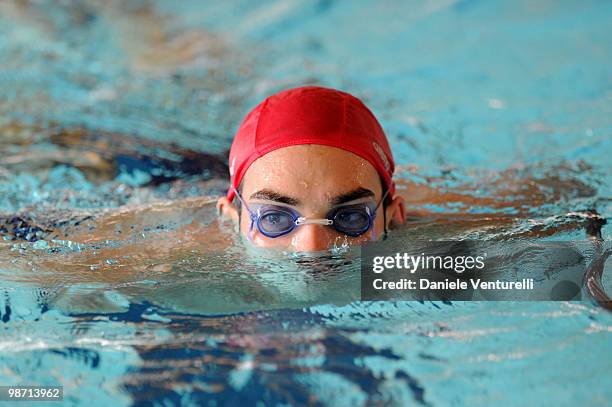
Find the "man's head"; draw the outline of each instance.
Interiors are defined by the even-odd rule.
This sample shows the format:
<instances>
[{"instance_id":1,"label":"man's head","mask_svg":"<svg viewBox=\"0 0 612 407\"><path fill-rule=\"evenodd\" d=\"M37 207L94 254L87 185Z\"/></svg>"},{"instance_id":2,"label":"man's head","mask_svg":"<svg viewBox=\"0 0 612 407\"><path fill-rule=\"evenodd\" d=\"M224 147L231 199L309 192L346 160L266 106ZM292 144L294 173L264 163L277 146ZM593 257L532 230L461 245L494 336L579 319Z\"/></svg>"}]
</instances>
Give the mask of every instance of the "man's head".
<instances>
[{"instance_id":1,"label":"man's head","mask_svg":"<svg viewBox=\"0 0 612 407\"><path fill-rule=\"evenodd\" d=\"M227 195L218 201L219 212L240 222L240 231L258 246L278 246L300 251L324 250L335 244L356 243L380 238L390 222L404 223L404 206L402 198L396 196L392 176L394 168L393 158L385 134L375 117L362 102L347 93L320 87L302 87L281 92L266 99L248 114L238 130L230 152L230 173L232 186ZM277 228L287 220L291 221L291 230L277 237L266 232L266 225ZM280 209L257 224L251 214L260 215L270 208ZM285 220L281 215L286 208ZM246 205L239 205L241 198ZM386 193L385 203L381 200Z\"/></svg>"}]
</instances>

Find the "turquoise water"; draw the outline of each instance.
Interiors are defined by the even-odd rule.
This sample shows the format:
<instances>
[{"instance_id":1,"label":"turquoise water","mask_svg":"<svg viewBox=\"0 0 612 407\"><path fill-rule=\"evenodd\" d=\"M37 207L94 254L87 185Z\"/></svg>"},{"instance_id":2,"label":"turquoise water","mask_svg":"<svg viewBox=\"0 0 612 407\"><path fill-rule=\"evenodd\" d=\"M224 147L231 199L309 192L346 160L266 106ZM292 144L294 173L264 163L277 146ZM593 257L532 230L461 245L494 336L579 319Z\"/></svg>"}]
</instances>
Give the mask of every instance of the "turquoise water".
<instances>
[{"instance_id":1,"label":"turquoise water","mask_svg":"<svg viewBox=\"0 0 612 407\"><path fill-rule=\"evenodd\" d=\"M610 361L612 321L610 313L588 299L578 302L359 302L357 251L339 247L330 258L252 253L215 214L213 199L226 190L226 153L237 125L250 108L272 92L296 85L316 84L344 89L362 98L379 117L389 137L398 165L399 186L415 216L391 238L564 240L593 242L588 260L597 257L596 235L609 242L611 217L612 89L611 2L491 2L446 0L419 2L311 1L223 2L212 7L196 2L129 1L0 2L0 260L0 384L63 384L66 404L115 405L425 405L608 405L611 398ZM444 199L416 194L417 186L437 190ZM609 293L612 289L609 270L601 281Z\"/></svg>"}]
</instances>

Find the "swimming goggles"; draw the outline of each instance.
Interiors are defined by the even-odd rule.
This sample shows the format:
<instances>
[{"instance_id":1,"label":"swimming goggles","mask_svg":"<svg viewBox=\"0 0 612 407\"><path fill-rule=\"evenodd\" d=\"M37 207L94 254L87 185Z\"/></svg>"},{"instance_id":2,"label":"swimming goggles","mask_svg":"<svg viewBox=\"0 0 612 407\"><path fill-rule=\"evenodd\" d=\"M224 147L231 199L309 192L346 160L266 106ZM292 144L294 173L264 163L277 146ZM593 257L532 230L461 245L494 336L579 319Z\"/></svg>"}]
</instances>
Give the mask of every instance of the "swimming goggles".
<instances>
[{"instance_id":1,"label":"swimming goggles","mask_svg":"<svg viewBox=\"0 0 612 407\"><path fill-rule=\"evenodd\" d=\"M306 218L292 208L271 204L253 204L249 207L234 187L235 194L251 216L250 233L255 225L264 236L271 238L277 238L289 234L298 226L310 224L316 224L333 227L337 232L353 237L357 237L367 232L374 224L377 209L389 193L388 189L378 203L370 202L343 205L332 209L328 212L325 218Z\"/></svg>"}]
</instances>

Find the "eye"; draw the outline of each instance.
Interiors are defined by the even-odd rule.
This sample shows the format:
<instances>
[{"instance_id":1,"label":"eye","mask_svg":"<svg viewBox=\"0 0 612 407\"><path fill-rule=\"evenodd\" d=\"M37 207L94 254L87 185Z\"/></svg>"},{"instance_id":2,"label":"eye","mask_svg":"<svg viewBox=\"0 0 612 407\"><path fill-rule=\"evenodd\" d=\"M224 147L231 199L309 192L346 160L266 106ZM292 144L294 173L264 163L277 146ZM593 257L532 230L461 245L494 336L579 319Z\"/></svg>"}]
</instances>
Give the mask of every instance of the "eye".
<instances>
[{"instance_id":1,"label":"eye","mask_svg":"<svg viewBox=\"0 0 612 407\"><path fill-rule=\"evenodd\" d=\"M269 233L277 233L281 232L286 231L292 228L294 224L293 217L288 213L281 211L275 211L277 210L267 212L262 215L259 220L259 226L265 231Z\"/></svg>"},{"instance_id":2,"label":"eye","mask_svg":"<svg viewBox=\"0 0 612 407\"><path fill-rule=\"evenodd\" d=\"M347 232L352 233L363 231L369 227L370 219L365 209L363 208L347 208L338 210L334 217L334 224Z\"/></svg>"},{"instance_id":3,"label":"eye","mask_svg":"<svg viewBox=\"0 0 612 407\"><path fill-rule=\"evenodd\" d=\"M367 222L368 217L366 215L363 211L347 210L338 213L336 219L339 222L345 224L351 224L362 223Z\"/></svg>"}]
</instances>

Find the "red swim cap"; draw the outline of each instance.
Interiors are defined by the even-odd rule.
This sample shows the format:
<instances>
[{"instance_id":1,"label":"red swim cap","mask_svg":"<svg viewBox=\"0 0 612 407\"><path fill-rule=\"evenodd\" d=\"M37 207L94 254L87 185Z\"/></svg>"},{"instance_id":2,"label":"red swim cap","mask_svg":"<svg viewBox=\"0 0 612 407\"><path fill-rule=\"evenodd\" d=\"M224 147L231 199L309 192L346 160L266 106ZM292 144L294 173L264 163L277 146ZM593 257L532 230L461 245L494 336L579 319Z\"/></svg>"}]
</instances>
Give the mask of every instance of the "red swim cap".
<instances>
[{"instance_id":1,"label":"red swim cap","mask_svg":"<svg viewBox=\"0 0 612 407\"><path fill-rule=\"evenodd\" d=\"M232 186L238 189L244 175L254 161L272 151L289 146L309 144L325 145L342 149L354 153L371 163L384 181L384 187L389 189L389 196L393 197L395 188L391 178L395 168L393 158L385 133L374 115L359 99L347 93L332 89L312 86L306 86L283 91L267 98L252 110L243 121L236 134L229 154L229 167ZM232 201L235 195L231 187L226 197Z\"/></svg>"}]
</instances>

